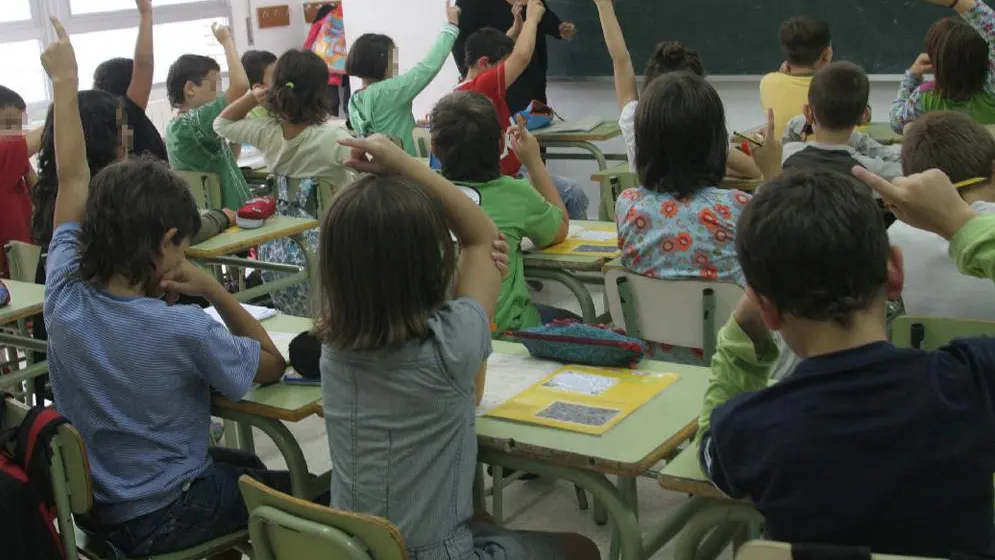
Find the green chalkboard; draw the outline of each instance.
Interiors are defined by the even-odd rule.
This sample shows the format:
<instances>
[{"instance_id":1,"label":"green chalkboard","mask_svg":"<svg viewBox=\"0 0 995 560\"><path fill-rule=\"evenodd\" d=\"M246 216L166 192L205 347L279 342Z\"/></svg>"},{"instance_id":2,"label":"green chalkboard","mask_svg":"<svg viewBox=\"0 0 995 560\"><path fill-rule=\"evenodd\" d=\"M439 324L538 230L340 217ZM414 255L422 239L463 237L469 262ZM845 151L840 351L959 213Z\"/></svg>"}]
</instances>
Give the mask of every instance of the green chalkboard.
<instances>
[{"instance_id":1,"label":"green chalkboard","mask_svg":"<svg viewBox=\"0 0 995 560\"><path fill-rule=\"evenodd\" d=\"M921 50L926 31L933 22L955 12L920 0L616 0L616 8L637 72L641 74L646 61L657 43L664 40L679 40L699 52L709 74L736 75L763 74L776 69L782 60L778 38L779 23L792 15L807 14L824 19L831 27L836 59L859 63L870 74L898 74L904 72ZM577 23L579 33L573 42L550 41L550 76L569 77L610 76L612 71L593 0L546 0L547 4L562 20Z\"/></svg>"}]
</instances>

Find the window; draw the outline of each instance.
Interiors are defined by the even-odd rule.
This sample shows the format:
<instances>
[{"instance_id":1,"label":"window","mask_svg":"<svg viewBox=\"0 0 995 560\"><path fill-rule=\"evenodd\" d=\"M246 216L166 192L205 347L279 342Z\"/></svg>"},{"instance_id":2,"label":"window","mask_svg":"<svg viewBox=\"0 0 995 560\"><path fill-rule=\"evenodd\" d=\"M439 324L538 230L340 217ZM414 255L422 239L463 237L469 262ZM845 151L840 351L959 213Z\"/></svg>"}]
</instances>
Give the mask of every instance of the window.
<instances>
[{"instance_id":1,"label":"window","mask_svg":"<svg viewBox=\"0 0 995 560\"><path fill-rule=\"evenodd\" d=\"M133 56L138 20L135 0L0 0L0 83L17 91L28 104L31 119L42 119L51 95L50 86L39 59L42 46L55 39L48 21L51 16L58 16L71 35L78 59L81 89L92 87L92 75L98 64L110 58ZM213 56L226 71L223 49L214 40L210 27L213 22L228 23L230 19L229 0L153 0L155 28L156 85L164 83L170 65L180 54L193 53Z\"/></svg>"}]
</instances>

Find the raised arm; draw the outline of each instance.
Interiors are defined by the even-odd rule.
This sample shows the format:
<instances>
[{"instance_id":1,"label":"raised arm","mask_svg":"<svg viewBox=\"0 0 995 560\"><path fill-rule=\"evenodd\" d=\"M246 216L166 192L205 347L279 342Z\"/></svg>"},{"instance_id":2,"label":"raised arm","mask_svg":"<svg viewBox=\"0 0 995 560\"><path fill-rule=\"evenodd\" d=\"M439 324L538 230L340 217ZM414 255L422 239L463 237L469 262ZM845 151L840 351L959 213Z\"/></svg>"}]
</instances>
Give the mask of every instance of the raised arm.
<instances>
[{"instance_id":1,"label":"raised arm","mask_svg":"<svg viewBox=\"0 0 995 560\"><path fill-rule=\"evenodd\" d=\"M266 146L265 137L275 129L279 129L279 125L268 119L246 119L247 115L260 104L269 91L258 85L237 100L226 107L214 122L213 126L216 133L230 142L238 145L247 144L261 149Z\"/></svg>"},{"instance_id":2,"label":"raised arm","mask_svg":"<svg viewBox=\"0 0 995 560\"><path fill-rule=\"evenodd\" d=\"M478 10L476 0L472 0L468 3L463 0L456 0L455 4L460 10L459 28L460 32L452 48L452 55L460 74L460 79L464 79L467 74L468 68L466 64L465 47L466 40L468 36L478 29Z\"/></svg>"},{"instance_id":3,"label":"raised arm","mask_svg":"<svg viewBox=\"0 0 995 560\"><path fill-rule=\"evenodd\" d=\"M953 6L954 10L982 37L986 40L989 48L988 77L988 88L995 90L995 13L990 7L980 0L958 0ZM943 2L949 6L951 2Z\"/></svg>"},{"instance_id":4,"label":"raised arm","mask_svg":"<svg viewBox=\"0 0 995 560\"><path fill-rule=\"evenodd\" d=\"M450 5L446 0L446 9L448 21L427 54L415 67L393 80L397 87L397 98L399 102L409 102L422 92L440 72L446 60L448 54L452 49L460 32L458 27L460 16L459 8Z\"/></svg>"},{"instance_id":5,"label":"raised arm","mask_svg":"<svg viewBox=\"0 0 995 560\"><path fill-rule=\"evenodd\" d=\"M148 105L153 84L154 72L153 18L151 0L136 0L140 18L138 37L136 43L132 75L126 96L133 102L144 110Z\"/></svg>"},{"instance_id":6,"label":"raised arm","mask_svg":"<svg viewBox=\"0 0 995 560\"><path fill-rule=\"evenodd\" d=\"M638 99L637 80L631 57L626 45L621 27L614 9L614 0L595 0L606 44L613 63L614 82L617 102L619 107L623 107L630 102Z\"/></svg>"},{"instance_id":7,"label":"raised arm","mask_svg":"<svg viewBox=\"0 0 995 560\"><path fill-rule=\"evenodd\" d=\"M249 90L250 84L242 63L229 27L217 24L212 25L212 31L216 39L224 48L228 69L229 86L225 93L225 97L228 104L233 103L241 97Z\"/></svg>"},{"instance_id":8,"label":"raised arm","mask_svg":"<svg viewBox=\"0 0 995 560\"><path fill-rule=\"evenodd\" d=\"M524 17L525 4L521 2L517 2L512 6L513 22L511 27L507 30L506 35L513 40L517 40L524 26Z\"/></svg>"},{"instance_id":9,"label":"raised arm","mask_svg":"<svg viewBox=\"0 0 995 560\"><path fill-rule=\"evenodd\" d=\"M492 249L499 238L499 231L493 222L481 208L455 186L426 165L409 156L400 148L384 136L375 135L364 139L346 139L339 142L353 149L353 155L348 164L359 172L377 173L387 171L400 174L432 191L442 202L449 225L460 244L460 261L455 290L456 297L468 297L478 302L490 318L494 317L501 280L501 275L492 258Z\"/></svg>"},{"instance_id":10,"label":"raised arm","mask_svg":"<svg viewBox=\"0 0 995 560\"><path fill-rule=\"evenodd\" d=\"M924 74L933 70L929 56L924 53L919 55L904 75L889 114L889 119L891 127L895 132L901 134L907 124L916 120L922 114L922 108L919 89L922 84Z\"/></svg>"},{"instance_id":11,"label":"raised arm","mask_svg":"<svg viewBox=\"0 0 995 560\"><path fill-rule=\"evenodd\" d=\"M529 177L534 187L543 197L548 202L559 209L562 214L562 221L560 227L555 236L548 245L553 245L561 242L567 237L569 230L569 218L567 209L553 182L548 170L542 159L539 143L528 131L522 121L510 130L510 141L512 149L528 170Z\"/></svg>"},{"instance_id":12,"label":"raised arm","mask_svg":"<svg viewBox=\"0 0 995 560\"><path fill-rule=\"evenodd\" d=\"M51 21L58 39L46 48L41 56L41 62L51 80L54 92L54 131L58 187L54 215L53 229L63 223L80 221L88 196L90 173L86 155L86 148L78 102L78 70L74 50L68 35L58 19L52 17Z\"/></svg>"},{"instance_id":13,"label":"raised arm","mask_svg":"<svg viewBox=\"0 0 995 560\"><path fill-rule=\"evenodd\" d=\"M538 27L545 12L545 6L541 0L529 0L526 10L526 20L512 52L504 63L506 87L514 83L524 71L532 59L535 49Z\"/></svg>"}]
</instances>

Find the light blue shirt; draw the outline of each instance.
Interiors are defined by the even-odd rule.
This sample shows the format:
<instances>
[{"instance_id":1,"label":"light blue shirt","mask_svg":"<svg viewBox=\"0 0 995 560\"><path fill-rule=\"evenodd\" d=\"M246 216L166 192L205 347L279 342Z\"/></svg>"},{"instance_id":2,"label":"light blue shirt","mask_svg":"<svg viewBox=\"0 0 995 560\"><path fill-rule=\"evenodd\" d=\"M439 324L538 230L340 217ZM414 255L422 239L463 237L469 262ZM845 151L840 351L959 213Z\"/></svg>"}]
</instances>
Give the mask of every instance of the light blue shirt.
<instances>
[{"instance_id":1,"label":"light blue shirt","mask_svg":"<svg viewBox=\"0 0 995 560\"><path fill-rule=\"evenodd\" d=\"M242 398L251 386L260 358L260 344L255 340L235 336L196 306L169 306L161 300L146 297L124 298L114 296L78 279L79 259L79 224L69 223L56 228L49 249L44 311L47 328L49 369L56 407L80 432L87 447L97 505L94 513L105 523L120 523L163 508L179 498L184 486L212 466L208 454L211 386L233 401Z\"/></svg>"}]
</instances>

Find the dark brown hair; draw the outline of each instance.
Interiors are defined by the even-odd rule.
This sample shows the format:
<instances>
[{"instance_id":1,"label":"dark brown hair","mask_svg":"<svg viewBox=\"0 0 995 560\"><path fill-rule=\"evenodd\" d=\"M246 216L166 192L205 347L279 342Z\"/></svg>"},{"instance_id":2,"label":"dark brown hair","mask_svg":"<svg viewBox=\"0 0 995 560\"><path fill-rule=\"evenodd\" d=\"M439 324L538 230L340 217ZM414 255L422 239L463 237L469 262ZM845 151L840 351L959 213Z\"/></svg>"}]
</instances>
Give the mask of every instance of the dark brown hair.
<instances>
[{"instance_id":1,"label":"dark brown hair","mask_svg":"<svg viewBox=\"0 0 995 560\"><path fill-rule=\"evenodd\" d=\"M819 70L813 78L809 88L808 101L819 126L829 130L844 130L859 125L866 111L870 89L868 77L862 68L854 64L840 61L829 64Z\"/></svg>"},{"instance_id":2,"label":"dark brown hair","mask_svg":"<svg viewBox=\"0 0 995 560\"><path fill-rule=\"evenodd\" d=\"M919 173L934 168L942 170L954 182L978 177L991 178L993 161L995 161L995 139L986 128L963 113L949 111L928 112L908 126L903 135L902 148L902 168L905 175Z\"/></svg>"},{"instance_id":3,"label":"dark brown hair","mask_svg":"<svg viewBox=\"0 0 995 560\"><path fill-rule=\"evenodd\" d=\"M825 50L831 46L831 35L829 26L825 22L811 16L801 15L790 18L781 24L779 36L783 56L789 64L806 67L810 67L817 63Z\"/></svg>"},{"instance_id":4,"label":"dark brown hair","mask_svg":"<svg viewBox=\"0 0 995 560\"><path fill-rule=\"evenodd\" d=\"M947 17L933 24L927 33L925 41L925 49L933 66L937 92L943 97L956 101L965 101L984 88L987 78L989 55L989 49L985 40L968 24L959 17Z\"/></svg>"},{"instance_id":5,"label":"dark brown hair","mask_svg":"<svg viewBox=\"0 0 995 560\"><path fill-rule=\"evenodd\" d=\"M329 76L327 63L314 52L300 49L291 49L283 54L277 61L274 69L272 86L263 105L267 110L282 121L292 124L319 125L326 121L330 113L327 93Z\"/></svg>"},{"instance_id":6,"label":"dark brown hair","mask_svg":"<svg viewBox=\"0 0 995 560\"><path fill-rule=\"evenodd\" d=\"M457 91L442 98L433 109L431 115L431 135L432 153L441 161L443 175L448 179L454 181L487 182L501 177L501 143L503 132L493 103L480 93Z\"/></svg>"},{"instance_id":7,"label":"dark brown hair","mask_svg":"<svg viewBox=\"0 0 995 560\"><path fill-rule=\"evenodd\" d=\"M455 269L455 252L441 202L435 195L421 186L401 177L365 175L337 192L323 221L319 253L321 276L321 303L316 325L322 339L338 350L365 352L402 345L411 340L425 338L429 333L428 319L445 301Z\"/></svg>"},{"instance_id":8,"label":"dark brown hair","mask_svg":"<svg viewBox=\"0 0 995 560\"><path fill-rule=\"evenodd\" d=\"M686 48L680 41L668 41L659 43L650 58L644 73L645 77L644 87L663 74L676 71L689 71L701 76L705 75L704 67L697 52Z\"/></svg>"},{"instance_id":9,"label":"dark brown hair","mask_svg":"<svg viewBox=\"0 0 995 560\"><path fill-rule=\"evenodd\" d=\"M347 56L346 70L349 75L368 80L383 80L387 75L390 62L390 55L396 45L388 35L367 33L360 36L351 47Z\"/></svg>"}]
</instances>

